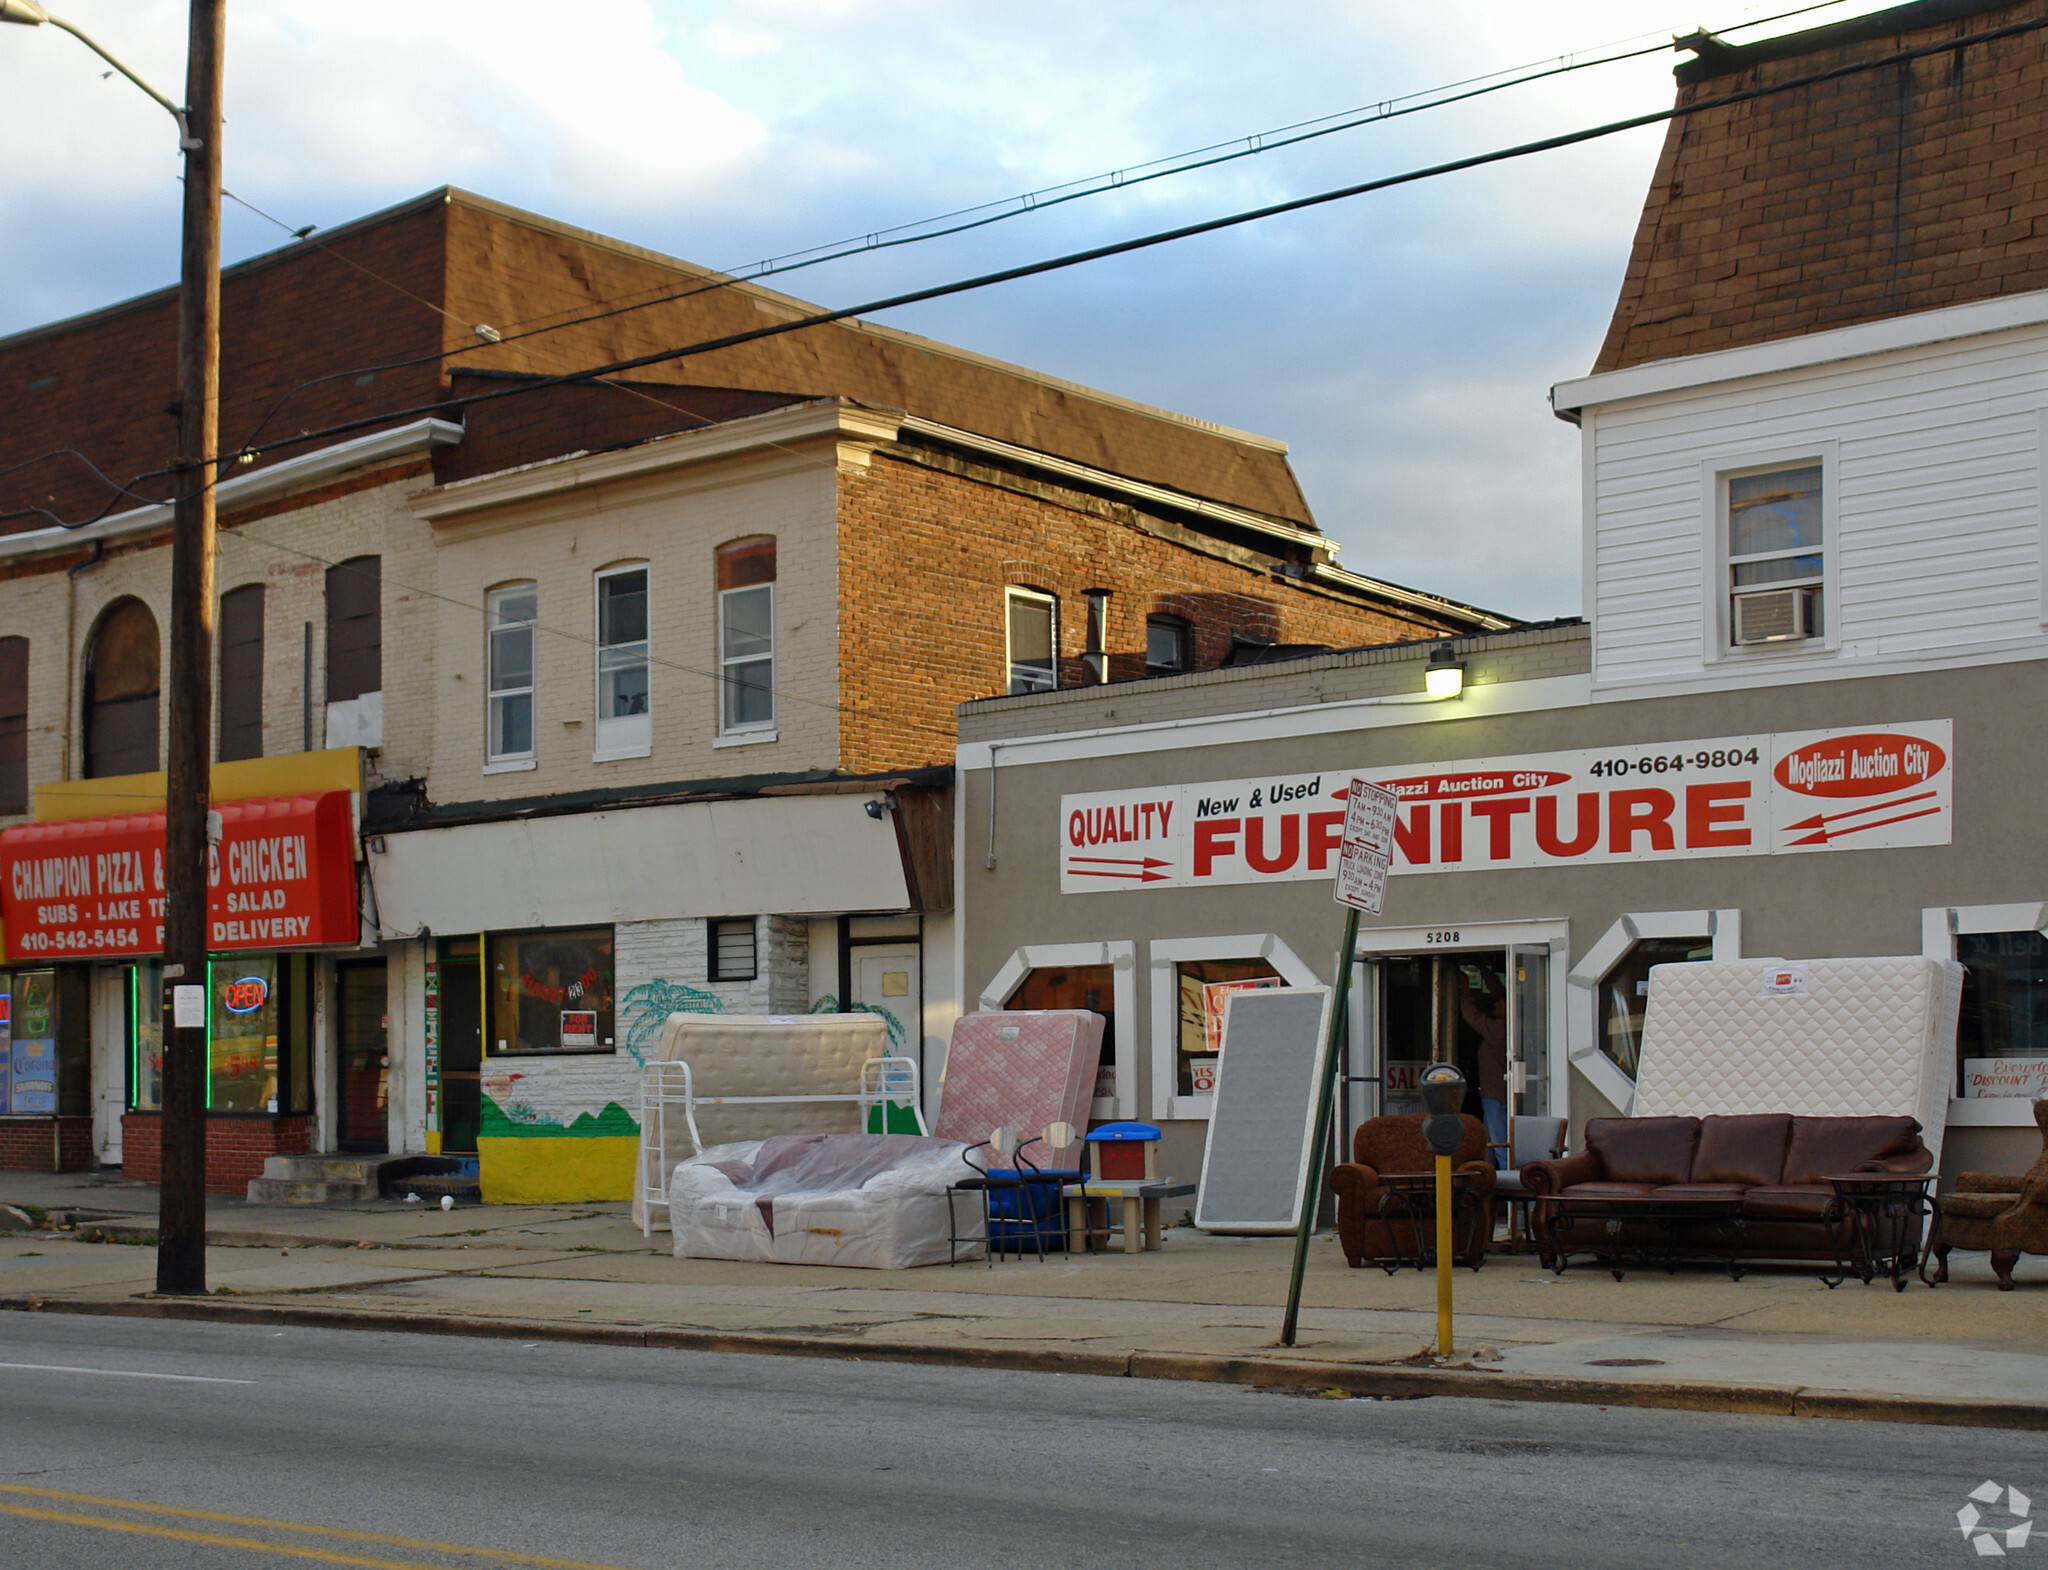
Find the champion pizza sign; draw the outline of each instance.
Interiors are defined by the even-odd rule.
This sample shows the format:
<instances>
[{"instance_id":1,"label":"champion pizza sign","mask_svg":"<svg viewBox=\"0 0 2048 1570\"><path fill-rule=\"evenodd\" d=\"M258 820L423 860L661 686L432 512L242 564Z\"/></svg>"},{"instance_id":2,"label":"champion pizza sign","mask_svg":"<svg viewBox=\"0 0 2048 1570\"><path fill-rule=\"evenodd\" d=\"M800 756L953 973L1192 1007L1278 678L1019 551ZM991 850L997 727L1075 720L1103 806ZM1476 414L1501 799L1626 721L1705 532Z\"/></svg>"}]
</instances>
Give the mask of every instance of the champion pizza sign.
<instances>
[{"instance_id":1,"label":"champion pizza sign","mask_svg":"<svg viewBox=\"0 0 2048 1570\"><path fill-rule=\"evenodd\" d=\"M1391 875L1946 845L1952 834L1952 722L1937 721L1825 731L1714 738L1364 770L1335 765L1316 772L1065 796L1059 818L1061 886L1068 893L1332 878L1338 865L1350 781L1355 774L1398 797Z\"/></svg>"}]
</instances>

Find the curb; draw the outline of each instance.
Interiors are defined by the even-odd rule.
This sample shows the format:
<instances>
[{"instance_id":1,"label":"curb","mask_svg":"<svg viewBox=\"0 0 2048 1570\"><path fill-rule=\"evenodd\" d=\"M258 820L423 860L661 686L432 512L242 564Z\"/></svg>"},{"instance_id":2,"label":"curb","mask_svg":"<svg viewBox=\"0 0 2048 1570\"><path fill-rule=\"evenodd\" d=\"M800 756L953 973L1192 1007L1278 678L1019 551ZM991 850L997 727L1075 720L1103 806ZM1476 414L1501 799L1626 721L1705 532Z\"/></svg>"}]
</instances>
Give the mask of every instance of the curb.
<instances>
[{"instance_id":1,"label":"curb","mask_svg":"<svg viewBox=\"0 0 2048 1570\"><path fill-rule=\"evenodd\" d=\"M1436 1397L1585 1404L1793 1418L1874 1421L2017 1430L2048 1431L2048 1406L2018 1401L1896 1396L1793 1386L1671 1381L1621 1381L1532 1376L1490 1371L1321 1362L1288 1358L919 1344L767 1332L729 1332L292 1305L212 1299L71 1300L0 1296L0 1312L8 1311L459 1336L690 1351L784 1356L1227 1384L1291 1390L1341 1390L1350 1395L1395 1401Z\"/></svg>"}]
</instances>

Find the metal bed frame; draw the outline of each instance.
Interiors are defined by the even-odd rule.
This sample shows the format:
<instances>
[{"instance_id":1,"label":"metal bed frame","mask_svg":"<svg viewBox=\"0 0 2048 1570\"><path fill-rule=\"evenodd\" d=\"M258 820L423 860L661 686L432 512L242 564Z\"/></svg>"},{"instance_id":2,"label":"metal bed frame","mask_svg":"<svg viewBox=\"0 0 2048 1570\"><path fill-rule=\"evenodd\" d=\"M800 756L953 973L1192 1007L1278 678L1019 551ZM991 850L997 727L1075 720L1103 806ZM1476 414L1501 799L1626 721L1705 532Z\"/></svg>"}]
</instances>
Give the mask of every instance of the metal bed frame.
<instances>
[{"instance_id":1,"label":"metal bed frame","mask_svg":"<svg viewBox=\"0 0 2048 1570\"><path fill-rule=\"evenodd\" d=\"M859 1090L847 1093L776 1095L701 1096L695 1092L691 1065L681 1060L649 1062L643 1066L639 1092L640 1147L636 1179L642 1199L642 1237L651 1237L654 1207L668 1208L665 1180L671 1117L678 1111L694 1156L704 1148L695 1113L699 1106L782 1106L812 1104L855 1104L861 1109L863 1129L875 1107L882 1107L885 1132L888 1105L902 1103L910 1107L920 1135L930 1134L922 1106L920 1074L914 1057L880 1056L863 1062Z\"/></svg>"}]
</instances>

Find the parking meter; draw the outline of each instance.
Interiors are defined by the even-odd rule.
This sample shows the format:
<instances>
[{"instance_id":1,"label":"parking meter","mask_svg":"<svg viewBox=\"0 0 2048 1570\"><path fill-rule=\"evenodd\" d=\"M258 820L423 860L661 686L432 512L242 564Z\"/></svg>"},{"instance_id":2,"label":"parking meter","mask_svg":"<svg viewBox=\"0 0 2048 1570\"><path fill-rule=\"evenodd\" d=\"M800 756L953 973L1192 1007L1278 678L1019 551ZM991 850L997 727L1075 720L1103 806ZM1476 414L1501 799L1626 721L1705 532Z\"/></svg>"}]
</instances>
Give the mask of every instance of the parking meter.
<instances>
[{"instance_id":1,"label":"parking meter","mask_svg":"<svg viewBox=\"0 0 2048 1570\"><path fill-rule=\"evenodd\" d=\"M1455 1153L1464 1140L1465 1132L1460 1112L1467 1089L1466 1079L1452 1063L1432 1063L1418 1078L1426 1110L1421 1132L1431 1151L1439 1157L1448 1157Z\"/></svg>"},{"instance_id":2,"label":"parking meter","mask_svg":"<svg viewBox=\"0 0 2048 1570\"><path fill-rule=\"evenodd\" d=\"M1449 1358L1453 1351L1451 1279L1452 1249L1452 1188L1450 1159L1464 1141L1465 1129L1460 1113L1466 1090L1466 1081L1454 1064L1440 1062L1431 1064L1418 1078L1426 1109L1421 1132L1435 1159L1435 1224L1438 1289L1438 1356Z\"/></svg>"}]
</instances>

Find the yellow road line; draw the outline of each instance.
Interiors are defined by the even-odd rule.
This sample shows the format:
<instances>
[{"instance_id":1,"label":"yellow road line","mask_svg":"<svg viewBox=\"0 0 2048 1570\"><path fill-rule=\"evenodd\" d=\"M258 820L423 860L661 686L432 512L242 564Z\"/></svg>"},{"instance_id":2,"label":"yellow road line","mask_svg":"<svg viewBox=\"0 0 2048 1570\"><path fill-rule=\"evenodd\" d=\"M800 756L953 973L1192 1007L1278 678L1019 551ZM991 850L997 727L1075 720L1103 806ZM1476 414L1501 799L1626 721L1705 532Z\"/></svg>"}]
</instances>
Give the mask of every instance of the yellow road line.
<instances>
[{"instance_id":1,"label":"yellow road line","mask_svg":"<svg viewBox=\"0 0 2048 1570\"><path fill-rule=\"evenodd\" d=\"M0 1484L0 1492L146 1514L263 1529L427 1552L483 1558L503 1563L543 1567L547 1570L622 1570L618 1566L530 1555L517 1552L169 1506L89 1494ZM69 1516L0 1503L0 1513L26 1515L110 1529L157 1533L234 1546L265 1549L368 1566L398 1565L400 1570L421 1570L408 1562L347 1558L251 1540L232 1539L112 1522L97 1517Z\"/></svg>"},{"instance_id":2,"label":"yellow road line","mask_svg":"<svg viewBox=\"0 0 2048 1570\"><path fill-rule=\"evenodd\" d=\"M326 1550L149 1524L126 1522L26 1506L0 1504L0 1515L4 1515L180 1541L284 1555L335 1564L364 1567L368 1570L435 1570L422 1562L371 1558Z\"/></svg>"}]
</instances>

